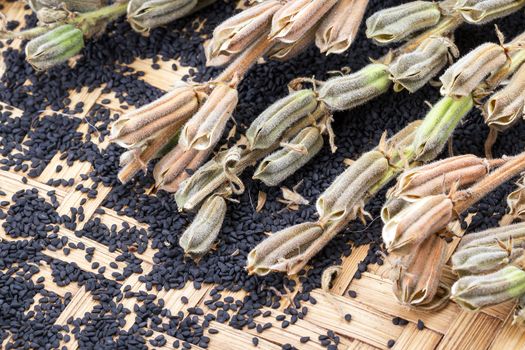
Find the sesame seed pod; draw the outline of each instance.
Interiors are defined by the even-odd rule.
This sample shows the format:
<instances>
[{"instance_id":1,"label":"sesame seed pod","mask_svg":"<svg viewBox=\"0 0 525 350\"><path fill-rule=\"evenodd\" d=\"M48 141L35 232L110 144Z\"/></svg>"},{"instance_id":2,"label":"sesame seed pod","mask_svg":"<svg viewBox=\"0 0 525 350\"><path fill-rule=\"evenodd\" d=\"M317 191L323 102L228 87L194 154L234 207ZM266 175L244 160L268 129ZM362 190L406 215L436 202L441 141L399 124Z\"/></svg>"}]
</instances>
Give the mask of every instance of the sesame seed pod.
<instances>
[{"instance_id":1,"label":"sesame seed pod","mask_svg":"<svg viewBox=\"0 0 525 350\"><path fill-rule=\"evenodd\" d=\"M525 223L518 223L515 224L493 228L482 231L469 234L463 237L458 247L457 251L473 247L497 245L497 241L506 242L511 240L516 247L525 242Z\"/></svg>"},{"instance_id":2,"label":"sesame seed pod","mask_svg":"<svg viewBox=\"0 0 525 350\"><path fill-rule=\"evenodd\" d=\"M381 218L384 224L390 220L410 204L406 200L395 197L391 198L387 198L385 203L381 209Z\"/></svg>"},{"instance_id":3,"label":"sesame seed pod","mask_svg":"<svg viewBox=\"0 0 525 350\"><path fill-rule=\"evenodd\" d=\"M456 251L451 258L452 267L460 276L467 275L487 273L496 270L505 266L524 254L525 250L522 248L514 248L509 252L503 249L494 241L494 245L478 246L473 246Z\"/></svg>"},{"instance_id":4,"label":"sesame seed pod","mask_svg":"<svg viewBox=\"0 0 525 350\"><path fill-rule=\"evenodd\" d=\"M27 43L25 50L27 62L31 64L36 70L45 70L66 61L77 54L84 47L83 32L69 23L55 28L46 33L31 40Z\"/></svg>"},{"instance_id":5,"label":"sesame seed pod","mask_svg":"<svg viewBox=\"0 0 525 350\"><path fill-rule=\"evenodd\" d=\"M441 307L448 298L448 291L442 292L440 297L440 278L446 261L447 243L437 235L431 235L426 239L406 258L407 262L401 269L400 275L394 280L393 287L394 294L400 303L408 306L431 309L435 309Z\"/></svg>"},{"instance_id":6,"label":"sesame seed pod","mask_svg":"<svg viewBox=\"0 0 525 350\"><path fill-rule=\"evenodd\" d=\"M190 13L198 4L198 0L132 0L128 3L127 14L127 19L131 26L136 32L143 33L147 33L152 29L183 17Z\"/></svg>"},{"instance_id":7,"label":"sesame seed pod","mask_svg":"<svg viewBox=\"0 0 525 350\"><path fill-rule=\"evenodd\" d=\"M214 147L222 136L228 120L231 116L238 102L238 93L236 88L232 88L225 84L221 84L214 89L206 102L182 130L183 139L181 141L182 145L199 150L205 150ZM198 127L195 135L190 138L188 128Z\"/></svg>"},{"instance_id":8,"label":"sesame seed pod","mask_svg":"<svg viewBox=\"0 0 525 350\"><path fill-rule=\"evenodd\" d=\"M215 28L212 38L205 50L208 66L221 65L225 63L221 61L217 64L215 59L220 56L230 57L235 55L244 50L259 37L269 31L271 20L276 11L284 5L279 0L269 0L261 3L247 9L228 19Z\"/></svg>"},{"instance_id":9,"label":"sesame seed pod","mask_svg":"<svg viewBox=\"0 0 525 350\"><path fill-rule=\"evenodd\" d=\"M507 214L501 220L500 224L511 224L514 220L525 221L525 180L522 178L518 184L519 188L511 193L507 197L507 203L509 210Z\"/></svg>"},{"instance_id":10,"label":"sesame seed pod","mask_svg":"<svg viewBox=\"0 0 525 350\"><path fill-rule=\"evenodd\" d=\"M268 51L267 56L271 59L277 61L282 62L286 61L295 57L301 53L310 46L312 45L315 39L315 33L318 27L312 27L309 31L305 33L302 37L293 43L288 43L278 42Z\"/></svg>"},{"instance_id":11,"label":"sesame seed pod","mask_svg":"<svg viewBox=\"0 0 525 350\"><path fill-rule=\"evenodd\" d=\"M460 155L462 156L451 157L422 166L407 170L400 175L396 184L388 194L388 198L401 198L408 201L413 201L426 196L447 192L455 185L459 185L460 188L473 183L488 173L490 169L490 164L486 159L480 158L473 155Z\"/></svg>"},{"instance_id":12,"label":"sesame seed pod","mask_svg":"<svg viewBox=\"0 0 525 350\"><path fill-rule=\"evenodd\" d=\"M382 233L383 240L388 251L395 251L401 253L409 252L414 247L418 245L428 237L444 229L453 218L453 203L451 199L445 195L441 194L440 195L428 196L415 201L405 208L386 223L383 228Z\"/></svg>"},{"instance_id":13,"label":"sesame seed pod","mask_svg":"<svg viewBox=\"0 0 525 350\"><path fill-rule=\"evenodd\" d=\"M62 9L57 9L44 7L35 12L39 21L39 23L46 24L51 24L65 20L68 16L68 12L66 10Z\"/></svg>"},{"instance_id":14,"label":"sesame seed pod","mask_svg":"<svg viewBox=\"0 0 525 350\"><path fill-rule=\"evenodd\" d=\"M498 18L504 17L516 11L525 6L525 0L459 0L454 7L454 10L459 12L467 22L475 24L481 24L486 23Z\"/></svg>"},{"instance_id":15,"label":"sesame seed pod","mask_svg":"<svg viewBox=\"0 0 525 350\"><path fill-rule=\"evenodd\" d=\"M520 297L514 311L512 324L514 325L515 324L522 327L525 327L525 294L521 296Z\"/></svg>"},{"instance_id":16,"label":"sesame seed pod","mask_svg":"<svg viewBox=\"0 0 525 350\"><path fill-rule=\"evenodd\" d=\"M382 178L384 174L389 168L388 162L383 153L376 151L369 151L363 155L341 174L336 179L321 195L316 202L316 208L319 214L321 221L332 220L336 220L347 215L351 210L355 210L362 202L368 191L376 182Z\"/></svg>"},{"instance_id":17,"label":"sesame seed pod","mask_svg":"<svg viewBox=\"0 0 525 350\"><path fill-rule=\"evenodd\" d=\"M319 99L327 104L328 107L333 110L348 110L365 103L370 100L388 91L391 84L389 76L388 66L381 64L370 64L354 73L330 79L325 82L319 90Z\"/></svg>"},{"instance_id":18,"label":"sesame seed pod","mask_svg":"<svg viewBox=\"0 0 525 350\"><path fill-rule=\"evenodd\" d=\"M437 3L428 1L413 1L408 3L393 7L381 10L375 13L366 20L366 36L372 39L379 44L384 44L398 42L405 39L416 32L433 26L437 24L441 17L441 12Z\"/></svg>"},{"instance_id":19,"label":"sesame seed pod","mask_svg":"<svg viewBox=\"0 0 525 350\"><path fill-rule=\"evenodd\" d=\"M267 148L277 142L287 129L295 122L310 115L316 108L318 104L315 92L309 89L305 89L294 92L283 98L277 101L260 114L251 124L246 133L250 149L262 149Z\"/></svg>"},{"instance_id":20,"label":"sesame seed pod","mask_svg":"<svg viewBox=\"0 0 525 350\"><path fill-rule=\"evenodd\" d=\"M462 277L453 284L451 291L452 293L451 298L462 307L468 310L478 310L485 307L502 303L509 300L520 296L525 293L525 271L515 266L509 265L499 270L489 274L468 276Z\"/></svg>"},{"instance_id":21,"label":"sesame seed pod","mask_svg":"<svg viewBox=\"0 0 525 350\"><path fill-rule=\"evenodd\" d=\"M367 6L369 0L340 0L321 22L320 27L317 29L315 43L322 53L330 54L334 53L338 54L347 50L354 40L356 36Z\"/></svg>"},{"instance_id":22,"label":"sesame seed pod","mask_svg":"<svg viewBox=\"0 0 525 350\"><path fill-rule=\"evenodd\" d=\"M107 0L29 0L28 3L33 11L37 12L42 9L46 8L50 10L59 8L61 5L65 5L65 8L70 11L79 12L87 12L96 10L108 4Z\"/></svg>"},{"instance_id":23,"label":"sesame seed pod","mask_svg":"<svg viewBox=\"0 0 525 350\"><path fill-rule=\"evenodd\" d=\"M440 78L442 85L440 91L443 96L462 97L470 95L474 90L486 77L502 67L507 63L508 58L503 46L493 43L486 43L479 46L464 56L446 70Z\"/></svg>"},{"instance_id":24,"label":"sesame seed pod","mask_svg":"<svg viewBox=\"0 0 525 350\"><path fill-rule=\"evenodd\" d=\"M257 179L263 182L268 186L276 186L294 173L304 165L319 152L323 145L323 138L318 127L309 127L304 129L295 137L291 140L290 145L283 148L273 153L261 161L254 174L252 179Z\"/></svg>"},{"instance_id":25,"label":"sesame seed pod","mask_svg":"<svg viewBox=\"0 0 525 350\"><path fill-rule=\"evenodd\" d=\"M269 35L270 38L276 40L286 43L292 43L300 39L306 32L317 24L321 19L337 2L337 0L325 0L321 1L311 0L296 0L285 3L274 15L272 21L271 31Z\"/></svg>"},{"instance_id":26,"label":"sesame seed pod","mask_svg":"<svg viewBox=\"0 0 525 350\"><path fill-rule=\"evenodd\" d=\"M452 44L448 39L441 37L429 37L419 45L416 50L401 55L392 63L389 66L391 77L394 83L394 91L400 91L404 88L413 93L422 87L433 78L447 65L449 58L449 51ZM452 48L453 51L457 53L457 49Z\"/></svg>"},{"instance_id":27,"label":"sesame seed pod","mask_svg":"<svg viewBox=\"0 0 525 350\"><path fill-rule=\"evenodd\" d=\"M183 249L185 253L195 258L201 257L211 249L220 231L226 212L227 207L226 200L219 196L213 195L204 202L193 221L180 237L179 244Z\"/></svg>"},{"instance_id":28,"label":"sesame seed pod","mask_svg":"<svg viewBox=\"0 0 525 350\"><path fill-rule=\"evenodd\" d=\"M522 65L518 71L513 75L508 85L503 88L491 96L485 104L483 108L485 123L498 131L503 131L512 125L520 118L525 117L525 65Z\"/></svg>"},{"instance_id":29,"label":"sesame seed pod","mask_svg":"<svg viewBox=\"0 0 525 350\"><path fill-rule=\"evenodd\" d=\"M148 141L155 138L162 130L173 125L177 125L181 126L196 112L203 97L194 87L186 84L181 84L155 101L131 112L125 114L117 121L112 124L110 137L112 142L114 142L125 148L135 148L139 147Z\"/></svg>"},{"instance_id":30,"label":"sesame seed pod","mask_svg":"<svg viewBox=\"0 0 525 350\"><path fill-rule=\"evenodd\" d=\"M299 256L317 239L322 235L323 230L319 224L309 222L292 226L273 234L264 240L251 250L247 258L247 269L250 274L265 275L273 271L287 271L285 263L287 259Z\"/></svg>"},{"instance_id":31,"label":"sesame seed pod","mask_svg":"<svg viewBox=\"0 0 525 350\"><path fill-rule=\"evenodd\" d=\"M437 157L450 137L459 122L473 107L473 98L469 95L459 99L455 99L451 97L444 97L435 105L431 109L425 117L421 125L416 132L411 148L415 156L415 160L424 162L432 160Z\"/></svg>"}]
</instances>

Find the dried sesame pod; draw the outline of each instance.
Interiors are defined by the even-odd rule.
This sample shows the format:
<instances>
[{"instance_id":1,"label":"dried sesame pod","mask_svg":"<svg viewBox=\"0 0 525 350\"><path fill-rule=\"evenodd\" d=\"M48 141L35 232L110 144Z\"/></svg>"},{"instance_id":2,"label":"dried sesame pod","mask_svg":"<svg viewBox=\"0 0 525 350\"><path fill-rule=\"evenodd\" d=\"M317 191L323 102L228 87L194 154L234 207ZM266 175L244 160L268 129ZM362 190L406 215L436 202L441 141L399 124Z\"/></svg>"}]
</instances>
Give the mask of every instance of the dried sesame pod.
<instances>
[{"instance_id":1,"label":"dried sesame pod","mask_svg":"<svg viewBox=\"0 0 525 350\"><path fill-rule=\"evenodd\" d=\"M188 122L182 129L180 143L187 148L193 148L199 150L205 150L214 147L222 135L227 122L231 116L238 102L238 93L236 89L231 87L226 84L218 84L213 90L206 101L194 116Z\"/></svg>"},{"instance_id":2,"label":"dried sesame pod","mask_svg":"<svg viewBox=\"0 0 525 350\"><path fill-rule=\"evenodd\" d=\"M524 248L513 248L509 251L502 249L495 240L493 245L487 245L473 246L456 251L451 258L452 266L453 270L457 272L460 276L467 275L487 273L501 268L514 261L525 253Z\"/></svg>"},{"instance_id":3,"label":"dried sesame pod","mask_svg":"<svg viewBox=\"0 0 525 350\"><path fill-rule=\"evenodd\" d=\"M504 242L512 241L514 247L521 246L525 241L525 223L519 223L510 225L493 228L478 232L468 234L463 237L457 251L473 247L497 245L497 241Z\"/></svg>"},{"instance_id":4,"label":"dried sesame pod","mask_svg":"<svg viewBox=\"0 0 525 350\"><path fill-rule=\"evenodd\" d=\"M366 24L367 28L366 33L367 37L372 39L379 44L384 44L398 42L405 39L416 32L433 26L437 24L441 18L441 14L438 3L427 1L413 1L408 3L393 7L381 10L375 13L366 20Z\"/></svg>"},{"instance_id":5,"label":"dried sesame pod","mask_svg":"<svg viewBox=\"0 0 525 350\"><path fill-rule=\"evenodd\" d=\"M319 99L326 103L329 108L333 110L348 110L365 103L370 100L388 91L391 84L389 77L388 66L381 64L370 64L354 73L330 79L325 82L319 90Z\"/></svg>"},{"instance_id":6,"label":"dried sesame pod","mask_svg":"<svg viewBox=\"0 0 525 350\"><path fill-rule=\"evenodd\" d=\"M486 23L498 18L504 17L516 11L525 6L525 0L459 0L454 7L454 10L459 12L468 23L481 24Z\"/></svg>"},{"instance_id":7,"label":"dried sesame pod","mask_svg":"<svg viewBox=\"0 0 525 350\"><path fill-rule=\"evenodd\" d=\"M277 11L273 17L272 22L271 31L269 35L270 38L286 43L292 43L298 40L310 29L316 25L319 21L337 2L337 0L325 0L321 1L311 0L296 0L287 2L284 6Z\"/></svg>"},{"instance_id":8,"label":"dried sesame pod","mask_svg":"<svg viewBox=\"0 0 525 350\"><path fill-rule=\"evenodd\" d=\"M50 24L65 20L68 16L69 15L67 11L63 9L56 9L44 7L37 11L36 12L37 17L40 23L45 25L46 24Z\"/></svg>"},{"instance_id":9,"label":"dried sesame pod","mask_svg":"<svg viewBox=\"0 0 525 350\"><path fill-rule=\"evenodd\" d=\"M219 196L213 195L204 202L193 221L180 237L179 244L183 249L185 253L195 258L201 257L211 249L220 231L226 212L227 207L226 200Z\"/></svg>"},{"instance_id":10,"label":"dried sesame pod","mask_svg":"<svg viewBox=\"0 0 525 350\"><path fill-rule=\"evenodd\" d=\"M64 6L67 10L77 12L87 12L96 10L101 8L109 3L105 0L29 0L28 3L33 11L37 12L44 8L51 9L57 9Z\"/></svg>"},{"instance_id":11,"label":"dried sesame pod","mask_svg":"<svg viewBox=\"0 0 525 350\"><path fill-rule=\"evenodd\" d=\"M502 223L510 224L515 220L525 221L525 179L522 179L518 184L519 188L511 193L507 197L507 204L509 208L509 212L502 219Z\"/></svg>"},{"instance_id":12,"label":"dried sesame pod","mask_svg":"<svg viewBox=\"0 0 525 350\"><path fill-rule=\"evenodd\" d=\"M188 84L182 83L172 90L153 102L142 107L136 110L125 114L111 126L111 140L123 147L128 148L135 148L140 147L146 142L155 138L164 129L173 125L177 125L182 126L197 110L201 100L205 97L197 89Z\"/></svg>"},{"instance_id":13,"label":"dried sesame pod","mask_svg":"<svg viewBox=\"0 0 525 350\"><path fill-rule=\"evenodd\" d=\"M244 50L257 39L269 31L271 20L276 11L284 5L279 0L269 0L261 3L247 9L228 19L215 28L213 32L213 36L205 51L207 60L207 65L212 66L217 65L214 59L220 56L232 56L237 54ZM221 66L225 62L220 62Z\"/></svg>"},{"instance_id":14,"label":"dried sesame pod","mask_svg":"<svg viewBox=\"0 0 525 350\"><path fill-rule=\"evenodd\" d=\"M435 105L431 109L425 117L421 125L416 132L415 138L411 147L416 161L429 161L435 159L441 152L448 139L449 139L460 120L470 111L473 106L473 98L469 95L459 99L455 99L451 97L444 97Z\"/></svg>"},{"instance_id":15,"label":"dried sesame pod","mask_svg":"<svg viewBox=\"0 0 525 350\"><path fill-rule=\"evenodd\" d=\"M394 197L392 198L387 198L387 199L381 210L381 218L384 224L390 220L399 213L406 207L409 205L409 202L400 198Z\"/></svg>"},{"instance_id":16,"label":"dried sesame pod","mask_svg":"<svg viewBox=\"0 0 525 350\"><path fill-rule=\"evenodd\" d=\"M66 24L55 28L44 34L29 41L25 49L26 59L36 70L44 70L66 61L77 54L84 47L83 32L72 25Z\"/></svg>"},{"instance_id":17,"label":"dried sesame pod","mask_svg":"<svg viewBox=\"0 0 525 350\"><path fill-rule=\"evenodd\" d=\"M430 236L437 233L446 227L453 217L453 201L447 196L441 193L440 195L428 196L415 201L405 208L385 224L382 231L383 240L388 251L394 251L402 253L409 251Z\"/></svg>"},{"instance_id":18,"label":"dried sesame pod","mask_svg":"<svg viewBox=\"0 0 525 350\"><path fill-rule=\"evenodd\" d=\"M441 94L445 96L462 97L470 95L474 90L486 77L505 65L508 58L504 47L498 44L492 43L486 43L479 46L464 56L446 70L440 78L442 85L440 90Z\"/></svg>"},{"instance_id":19,"label":"dried sesame pod","mask_svg":"<svg viewBox=\"0 0 525 350\"><path fill-rule=\"evenodd\" d=\"M336 178L334 182L321 194L316 203L316 208L320 217L320 221L333 220L337 220L356 210L362 203L369 189L379 181L389 169L389 164L383 153L373 150L364 154L357 160L352 165Z\"/></svg>"},{"instance_id":20,"label":"dried sesame pod","mask_svg":"<svg viewBox=\"0 0 525 350\"><path fill-rule=\"evenodd\" d=\"M451 157L422 166L407 170L400 175L396 184L388 194L388 198L400 198L409 201L413 201L426 196L447 192L455 185L459 185L460 188L473 183L485 175L490 171L490 166L488 160L472 155L460 155L462 156Z\"/></svg>"},{"instance_id":21,"label":"dried sesame pod","mask_svg":"<svg viewBox=\"0 0 525 350\"><path fill-rule=\"evenodd\" d=\"M295 57L312 45L315 39L315 33L318 27L313 27L307 32L299 39L292 43L288 43L278 42L273 45L268 52L267 55L270 59L277 61L282 62L286 61Z\"/></svg>"},{"instance_id":22,"label":"dried sesame pod","mask_svg":"<svg viewBox=\"0 0 525 350\"><path fill-rule=\"evenodd\" d=\"M499 304L520 296L525 293L525 271L515 266L509 265L499 270L489 274L468 276L462 277L453 284L451 291L451 298L462 307L468 310L478 310L484 307Z\"/></svg>"},{"instance_id":23,"label":"dried sesame pod","mask_svg":"<svg viewBox=\"0 0 525 350\"><path fill-rule=\"evenodd\" d=\"M265 275L273 271L288 271L286 263L286 260L298 257L314 242L323 234L323 230L319 224L309 222L301 224L295 225L274 233L264 240L251 250L247 257L247 269L250 274Z\"/></svg>"},{"instance_id":24,"label":"dried sesame pod","mask_svg":"<svg viewBox=\"0 0 525 350\"><path fill-rule=\"evenodd\" d=\"M323 144L323 138L318 127L308 127L303 130L281 149L273 153L261 161L254 174L252 179L257 179L263 182L268 186L276 186L304 165L319 152Z\"/></svg>"},{"instance_id":25,"label":"dried sesame pod","mask_svg":"<svg viewBox=\"0 0 525 350\"><path fill-rule=\"evenodd\" d=\"M190 13L198 4L198 0L132 0L128 3L127 14L127 19L131 26L136 32L143 33L147 33L152 29L166 24L170 22L183 17Z\"/></svg>"},{"instance_id":26,"label":"dried sesame pod","mask_svg":"<svg viewBox=\"0 0 525 350\"><path fill-rule=\"evenodd\" d=\"M483 109L485 122L487 125L499 131L503 131L515 123L520 118L525 117L525 65L522 65L518 71L513 75L508 85L507 85L496 93L492 95L484 105Z\"/></svg>"},{"instance_id":27,"label":"dried sesame pod","mask_svg":"<svg viewBox=\"0 0 525 350\"><path fill-rule=\"evenodd\" d=\"M522 327L525 327L525 294L521 296L520 297L514 311L513 318L513 324L515 324Z\"/></svg>"},{"instance_id":28,"label":"dried sesame pod","mask_svg":"<svg viewBox=\"0 0 525 350\"><path fill-rule=\"evenodd\" d=\"M315 43L322 53L330 54L334 53L338 54L347 50L355 39L369 0L340 0L321 22L320 27L317 29Z\"/></svg>"},{"instance_id":29,"label":"dried sesame pod","mask_svg":"<svg viewBox=\"0 0 525 350\"><path fill-rule=\"evenodd\" d=\"M448 291L441 292L442 295L438 297L440 290L440 278L446 261L447 243L437 235L431 235L420 244L406 259L406 265L401 267L400 273L394 281L393 286L394 293L399 302L408 306L432 309L438 308L444 304L448 298ZM445 287L441 286L442 290Z\"/></svg>"},{"instance_id":30,"label":"dried sesame pod","mask_svg":"<svg viewBox=\"0 0 525 350\"><path fill-rule=\"evenodd\" d=\"M287 96L275 102L259 115L251 124L246 133L251 150L268 148L277 142L288 128L294 123L301 119L306 117L314 111L318 104L316 93L310 89L305 89L294 92Z\"/></svg>"},{"instance_id":31,"label":"dried sesame pod","mask_svg":"<svg viewBox=\"0 0 525 350\"><path fill-rule=\"evenodd\" d=\"M400 56L393 62L389 66L391 78L394 82L394 91L400 91L404 88L413 93L425 85L429 80L433 78L447 65L451 50L457 58L457 49L449 39L442 37L429 37L420 44L414 51L405 53Z\"/></svg>"}]
</instances>

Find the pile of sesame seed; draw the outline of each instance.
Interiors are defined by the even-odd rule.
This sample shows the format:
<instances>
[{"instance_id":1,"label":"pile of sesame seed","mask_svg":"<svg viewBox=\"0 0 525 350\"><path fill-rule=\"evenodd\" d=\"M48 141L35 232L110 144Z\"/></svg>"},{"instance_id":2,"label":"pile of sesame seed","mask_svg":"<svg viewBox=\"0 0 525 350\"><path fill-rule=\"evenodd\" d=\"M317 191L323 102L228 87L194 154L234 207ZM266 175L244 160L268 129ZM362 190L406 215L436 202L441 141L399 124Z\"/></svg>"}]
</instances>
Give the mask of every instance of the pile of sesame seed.
<instances>
[{"instance_id":1,"label":"pile of sesame seed","mask_svg":"<svg viewBox=\"0 0 525 350\"><path fill-rule=\"evenodd\" d=\"M365 225L355 221L329 244L295 280L277 273L265 277L249 276L244 269L247 253L269 233L295 224L316 219L316 211L313 205L302 206L298 211L283 210L285 206L276 200L281 196L280 188L269 188L250 179L250 170L241 177L248 187L237 203L231 203L216 249L196 263L184 256L177 240L193 216L179 213L172 195L161 191L153 194L148 191L154 183L150 171L140 174L130 183L123 185L116 178L119 159L124 150L116 145L101 147L99 143L107 140L109 124L120 116L105 107L106 99L85 112L83 101L72 105L70 95L85 88L114 94L123 109L142 106L164 93L142 80L144 73L126 66L136 59L152 58L152 69L159 69L158 61L178 60L180 65L193 67L183 80L208 81L220 70L206 67L202 45L216 25L234 13L236 1L220 1L194 15L207 20L199 31L194 17L182 19L167 27L153 30L148 38L134 33L123 19L111 24L101 38L88 42L82 56L73 68L61 66L44 73L37 73L25 62L23 50L6 47L2 54L7 69L0 81L0 101L21 110L21 116L9 108L0 106L0 170L24 173L24 179L39 177L57 153L70 166L79 162L90 162L91 170L80 175L80 179L94 182L88 188L72 178L61 178L62 167L57 167L48 185L59 188L73 187L91 198L97 197L101 187L112 189L94 214L101 215L106 208L116 211L118 215L135 219L148 228L106 226L98 217L85 217L85 199L67 214L59 215L57 193L30 189L16 192L11 198L0 192L0 221L10 240L0 241L0 343L10 336L6 349L33 348L54 349L74 338L82 349L140 349L165 346L188 349L194 344L205 349L213 340L205 334L217 334L214 323L224 323L236 329L254 329L258 335L273 327L286 328L304 318L317 301L309 292L320 287L322 271L350 256L354 246L369 244L368 256L359 264L354 277L358 279L370 264L384 264L377 252L381 247L381 222L377 219ZM416 94L390 93L351 111L336 114L334 128L338 150L333 155L327 147L307 165L283 183L288 189L303 180L300 192L311 204L345 167L344 158L354 159L377 144L384 130L392 134L411 121L423 117L427 109L425 101L437 101L439 94L434 87L426 87ZM344 55L324 57L314 47L287 63L272 62L255 66L240 85L240 101L235 113L238 137L256 116L271 103L287 93L286 83L299 76L326 78L345 67L355 70L365 65L370 57L379 57L389 49L376 46L366 39L362 28L354 45ZM97 304L94 309L59 326L54 323L73 298L70 293L60 297L45 288L38 268L44 264L50 266L54 283L59 286L78 285L86 289ZM483 143L488 131L478 111L472 111L454 134L454 149L457 154L472 153L483 156ZM495 226L505 211L505 197L513 187L509 182L468 211L474 214L469 232ZM205 308L188 307L185 313L172 314L157 292L184 288L189 282L198 290L208 283L216 284L204 298ZM110 267L118 270L108 275L104 266L92 261L95 250L59 235L60 226L72 231L78 239L88 238L101 244L117 254ZM488 39L497 40L491 26L465 26L457 31L456 40L462 54ZM525 145L525 126L523 122L499 137L494 149L496 156L517 154ZM83 271L76 263L51 258L44 253L49 250L61 250L67 255L81 249L96 273ZM499 26L509 38L522 30L523 17L521 13L498 21ZM341 337L330 330L315 339L303 335L298 341L302 344L315 340L328 349L337 349ZM141 254L149 247L155 250L153 271L143 273ZM403 3L399 0L372 0L364 18L381 8ZM377 218L384 199L384 190L367 205L366 210ZM124 282L135 273L148 291L135 292ZM277 315L262 308L280 308L288 292L295 292L291 305ZM36 23L35 15L27 15L25 23L8 22L9 28L33 27ZM259 190L267 193L266 205L257 213L254 206ZM242 290L248 294L241 300L223 294ZM90 126L86 135L75 130L85 122ZM392 323L402 326L408 321L395 317ZM350 290L347 294L352 298L367 298ZM124 302L131 299L136 303L130 308L125 307ZM352 322L352 314L344 314L344 322ZM252 344L257 347L261 339L253 335ZM123 320L132 313L131 325ZM282 349L295 348L290 344L283 344ZM396 342L392 339L386 345L391 348ZM122 263L126 266L119 271L117 263ZM187 305L188 299L183 296L180 301ZM421 320L416 328L425 329Z\"/></svg>"}]
</instances>

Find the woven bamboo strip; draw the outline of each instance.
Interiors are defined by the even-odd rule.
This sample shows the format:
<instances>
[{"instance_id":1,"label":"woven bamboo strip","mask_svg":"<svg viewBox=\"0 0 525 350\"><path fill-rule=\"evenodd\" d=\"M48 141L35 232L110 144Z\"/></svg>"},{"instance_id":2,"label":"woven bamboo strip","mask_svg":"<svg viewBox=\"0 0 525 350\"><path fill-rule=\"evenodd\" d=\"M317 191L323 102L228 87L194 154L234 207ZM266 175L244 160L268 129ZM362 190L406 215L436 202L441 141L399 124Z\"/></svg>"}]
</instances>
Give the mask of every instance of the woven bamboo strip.
<instances>
[{"instance_id":1,"label":"woven bamboo strip","mask_svg":"<svg viewBox=\"0 0 525 350\"><path fill-rule=\"evenodd\" d=\"M366 257L369 247L368 245L358 247L354 248L353 247L351 255L347 258L343 260L343 264L341 266L342 270L340 274L334 279L332 288L330 289L331 293L339 295L343 295L347 290L350 284L352 283L353 277L358 268L358 264Z\"/></svg>"},{"instance_id":2,"label":"woven bamboo strip","mask_svg":"<svg viewBox=\"0 0 525 350\"><path fill-rule=\"evenodd\" d=\"M394 348L392 349L399 350L417 349L422 350L433 350L437 346L441 339L442 335L428 329L418 330L416 325L410 322L405 328L396 342Z\"/></svg>"}]
</instances>

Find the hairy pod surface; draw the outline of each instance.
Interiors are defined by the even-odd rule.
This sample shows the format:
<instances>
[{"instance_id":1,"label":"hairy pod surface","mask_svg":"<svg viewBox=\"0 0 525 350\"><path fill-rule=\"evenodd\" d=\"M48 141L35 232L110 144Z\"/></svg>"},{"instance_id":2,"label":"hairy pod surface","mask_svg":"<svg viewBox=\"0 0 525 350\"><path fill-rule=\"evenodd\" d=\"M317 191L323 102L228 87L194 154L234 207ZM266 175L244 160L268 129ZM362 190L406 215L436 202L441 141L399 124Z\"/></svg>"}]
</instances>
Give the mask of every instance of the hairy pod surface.
<instances>
[{"instance_id":1,"label":"hairy pod surface","mask_svg":"<svg viewBox=\"0 0 525 350\"><path fill-rule=\"evenodd\" d=\"M127 19L133 29L140 33L147 33L152 29L166 24L170 22L183 17L190 13L198 3L198 0L132 0L128 3L127 14Z\"/></svg>"},{"instance_id":2,"label":"hairy pod surface","mask_svg":"<svg viewBox=\"0 0 525 350\"><path fill-rule=\"evenodd\" d=\"M331 110L348 110L363 104L372 99L388 91L392 83L389 77L388 66L381 64L370 64L357 72L339 77L329 79L323 84L319 90L319 97L321 101L325 102Z\"/></svg>"},{"instance_id":3,"label":"hairy pod surface","mask_svg":"<svg viewBox=\"0 0 525 350\"><path fill-rule=\"evenodd\" d=\"M276 186L294 173L304 165L319 152L323 145L323 138L318 127L307 127L291 140L289 144L277 151L273 153L261 161L254 174L253 178L262 181L268 186Z\"/></svg>"},{"instance_id":4,"label":"hairy pod surface","mask_svg":"<svg viewBox=\"0 0 525 350\"><path fill-rule=\"evenodd\" d=\"M517 11L525 6L525 0L459 0L453 8L460 13L467 22L477 24L481 24L489 22L495 19L503 17Z\"/></svg>"},{"instance_id":5,"label":"hairy pod surface","mask_svg":"<svg viewBox=\"0 0 525 350\"><path fill-rule=\"evenodd\" d=\"M519 223L511 225L493 228L469 234L463 237L456 251L473 247L497 245L498 241L506 243L510 240L517 246L521 245L521 243L525 243L525 223Z\"/></svg>"},{"instance_id":6,"label":"hairy pod surface","mask_svg":"<svg viewBox=\"0 0 525 350\"><path fill-rule=\"evenodd\" d=\"M80 52L84 45L83 35L82 31L70 24L66 24L57 27L44 34L37 37L29 41L25 47L26 59L36 70L45 70L61 63L65 62Z\"/></svg>"},{"instance_id":7,"label":"hairy pod surface","mask_svg":"<svg viewBox=\"0 0 525 350\"><path fill-rule=\"evenodd\" d=\"M441 17L441 12L437 3L428 1L412 1L405 4L381 10L375 13L366 20L366 36L379 44L385 44L398 42L407 38L416 32L433 26L437 24Z\"/></svg>"},{"instance_id":8,"label":"hairy pod surface","mask_svg":"<svg viewBox=\"0 0 525 350\"><path fill-rule=\"evenodd\" d=\"M452 266L453 270L461 276L467 275L488 273L501 268L507 265L521 256L525 253L524 248L514 247L513 246L510 252L505 250L501 247L495 241L493 245L488 245L472 246L456 251L451 258Z\"/></svg>"}]
</instances>

